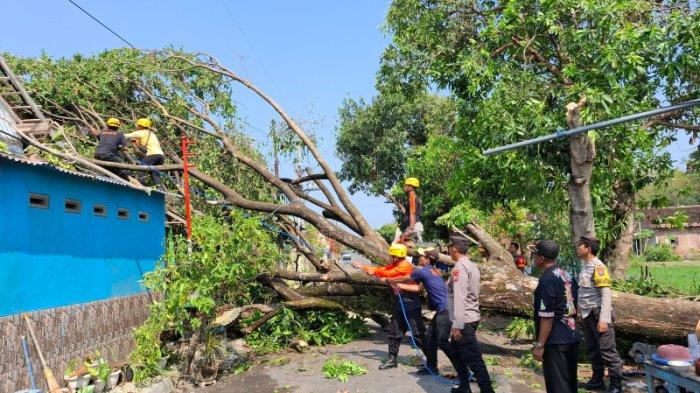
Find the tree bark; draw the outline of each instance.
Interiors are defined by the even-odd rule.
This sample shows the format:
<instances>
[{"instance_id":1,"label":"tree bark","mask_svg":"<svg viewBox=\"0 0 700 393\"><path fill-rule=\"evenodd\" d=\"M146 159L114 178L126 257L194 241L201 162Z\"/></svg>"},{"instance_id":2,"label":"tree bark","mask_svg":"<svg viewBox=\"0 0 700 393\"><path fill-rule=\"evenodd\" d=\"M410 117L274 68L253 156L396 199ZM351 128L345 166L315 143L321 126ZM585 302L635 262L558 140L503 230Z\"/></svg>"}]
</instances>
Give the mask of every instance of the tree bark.
<instances>
[{"instance_id":1,"label":"tree bark","mask_svg":"<svg viewBox=\"0 0 700 393\"><path fill-rule=\"evenodd\" d=\"M627 213L627 217L625 218L624 227L619 237L611 249L609 256L605 256L604 260L607 264L611 274L614 279L624 279L626 270L629 266L629 260L634 238L635 221L634 220L634 212L633 210Z\"/></svg>"},{"instance_id":2,"label":"tree bark","mask_svg":"<svg viewBox=\"0 0 700 393\"><path fill-rule=\"evenodd\" d=\"M594 219L590 191L590 182L593 164L596 154L594 143L586 133L583 133L570 137L569 142L571 176L568 188L570 203L570 217L572 241L574 245L582 235L595 236ZM581 127L580 112L586 100L584 96L578 103L568 103L567 108L567 122L570 129Z\"/></svg>"}]
</instances>

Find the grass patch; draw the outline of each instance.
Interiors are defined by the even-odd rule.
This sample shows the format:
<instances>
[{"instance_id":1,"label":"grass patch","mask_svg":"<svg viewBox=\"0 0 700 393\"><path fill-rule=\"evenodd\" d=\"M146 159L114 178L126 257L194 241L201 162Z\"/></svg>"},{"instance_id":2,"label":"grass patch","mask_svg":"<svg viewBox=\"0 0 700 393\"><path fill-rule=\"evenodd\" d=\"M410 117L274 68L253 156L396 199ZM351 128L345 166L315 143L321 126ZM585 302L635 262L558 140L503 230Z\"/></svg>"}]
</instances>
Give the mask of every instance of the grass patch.
<instances>
[{"instance_id":1,"label":"grass patch","mask_svg":"<svg viewBox=\"0 0 700 393\"><path fill-rule=\"evenodd\" d=\"M662 286L673 288L685 295L700 295L700 263L694 262L658 262L654 263L649 263L642 265L634 265L629 268L627 272L627 277L631 279L636 280L642 277L641 266L647 266L653 281L657 282Z\"/></svg>"},{"instance_id":2,"label":"grass patch","mask_svg":"<svg viewBox=\"0 0 700 393\"><path fill-rule=\"evenodd\" d=\"M324 364L322 368L322 371L325 377L329 379L337 379L345 384L348 380L349 376L358 375L363 375L368 371L363 367L351 361L343 359L337 356L335 356L328 359Z\"/></svg>"}]
</instances>

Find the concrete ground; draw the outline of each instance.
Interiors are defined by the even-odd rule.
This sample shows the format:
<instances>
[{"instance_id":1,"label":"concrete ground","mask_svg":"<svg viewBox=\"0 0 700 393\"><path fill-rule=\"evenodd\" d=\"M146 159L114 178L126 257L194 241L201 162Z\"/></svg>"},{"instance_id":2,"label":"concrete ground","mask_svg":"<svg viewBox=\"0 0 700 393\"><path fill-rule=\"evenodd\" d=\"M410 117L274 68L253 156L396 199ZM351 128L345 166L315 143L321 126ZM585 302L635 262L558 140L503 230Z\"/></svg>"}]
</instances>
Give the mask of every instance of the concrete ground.
<instances>
[{"instance_id":1,"label":"concrete ground","mask_svg":"<svg viewBox=\"0 0 700 393\"><path fill-rule=\"evenodd\" d=\"M194 389L197 393L304 392L312 393L325 392L374 392L378 393L399 392L405 393L414 392L440 393L449 392L452 385L442 385L430 376L416 376L417 367L413 363L418 361L408 344L402 345L399 358L400 367L380 372L377 368L386 355L386 333L372 322L368 322L372 333L370 337L341 346L329 346L321 348L312 347L304 353L288 352L274 354L262 359L261 363L252 367L244 374L226 376L213 385L202 388ZM478 336L490 372L497 385L496 391L500 393L523 393L544 392L544 384L542 376L530 369L519 366L518 362L521 356L529 351L529 344L513 345L502 333L502 326L496 327L486 321L481 326ZM321 370L324 363L330 356L338 356L357 363L367 369L367 373L360 376L350 376L347 383L325 378ZM439 366L441 371L449 373L454 371L443 353L439 351ZM472 391L479 392L477 385L472 382ZM180 391L193 391L183 387Z\"/></svg>"}]
</instances>

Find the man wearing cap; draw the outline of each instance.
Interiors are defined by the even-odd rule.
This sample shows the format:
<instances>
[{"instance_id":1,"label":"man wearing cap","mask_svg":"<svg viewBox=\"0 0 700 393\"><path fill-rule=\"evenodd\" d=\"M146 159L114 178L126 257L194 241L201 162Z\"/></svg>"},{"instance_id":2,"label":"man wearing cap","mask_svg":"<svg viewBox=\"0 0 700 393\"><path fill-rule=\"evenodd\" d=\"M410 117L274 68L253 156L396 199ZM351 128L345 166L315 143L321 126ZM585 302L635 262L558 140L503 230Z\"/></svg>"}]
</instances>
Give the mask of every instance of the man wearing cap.
<instances>
[{"instance_id":1,"label":"man wearing cap","mask_svg":"<svg viewBox=\"0 0 700 393\"><path fill-rule=\"evenodd\" d=\"M622 367L623 363L616 349L615 334L613 326L613 320L611 280L608 269L597 256L600 246L599 240L591 236L582 236L577 245L576 252L581 261L581 271L579 277L579 285L578 308L581 316L583 332L587 347L588 356L591 361L593 372L592 378L586 383L581 386L588 390L605 390L604 369L607 366L610 383L606 393L620 393L622 389Z\"/></svg>"},{"instance_id":2,"label":"man wearing cap","mask_svg":"<svg viewBox=\"0 0 700 393\"><path fill-rule=\"evenodd\" d=\"M390 321L388 335L388 359L378 367L382 370L398 367L397 358L401 342L409 327L406 323L407 318L417 346L424 349L425 331L425 326L422 321L421 303L417 293L402 291L397 288L394 309ZM378 277L381 282L388 283L387 279L404 277L409 278L413 270L413 265L406 260L407 254L407 248L403 244L393 243L388 251L393 261L389 265L378 267L364 265L353 261L352 266L363 271L368 274ZM404 310L406 315L404 319Z\"/></svg>"},{"instance_id":3,"label":"man wearing cap","mask_svg":"<svg viewBox=\"0 0 700 393\"><path fill-rule=\"evenodd\" d=\"M447 283L449 290L448 307L451 323L451 349L454 359L453 363L459 376L460 386L451 390L458 393L470 392L468 370L472 370L482 393L489 393L494 392L489 374L481 353L476 335L476 331L480 320L479 300L480 280L480 273L477 267L468 257L468 249L472 243L466 238L459 236L451 236L448 246L448 252L455 263Z\"/></svg>"},{"instance_id":4,"label":"man wearing cap","mask_svg":"<svg viewBox=\"0 0 700 393\"><path fill-rule=\"evenodd\" d=\"M559 247L557 243L551 240L541 240L533 247L528 247L534 257L535 265L542 273L539 279L538 285L534 293L534 309L536 337L536 342L532 350L535 359L543 362L543 371L547 393L574 393L578 392L577 381L577 354L580 337L575 323L577 286L568 273L557 265Z\"/></svg>"},{"instance_id":5,"label":"man wearing cap","mask_svg":"<svg viewBox=\"0 0 700 393\"><path fill-rule=\"evenodd\" d=\"M416 192L420 185L419 179L412 177L405 179L404 190L407 196L407 202L404 208L404 218L396 232L394 242L403 242L408 240L412 240L419 243L423 241L422 236L424 228L422 222L422 203Z\"/></svg>"},{"instance_id":6,"label":"man wearing cap","mask_svg":"<svg viewBox=\"0 0 700 393\"><path fill-rule=\"evenodd\" d=\"M434 266L439 259L439 253L432 248L426 249L418 248L416 252L419 256L418 264L421 268L412 272L409 278L391 278L386 280L395 288L408 292L420 293L424 288L427 292L428 308L435 312L427 331L427 337L425 346L426 366L418 371L418 375L438 374L437 361L437 348L441 349L450 357L449 341L451 324L448 309L448 288L442 277L442 272ZM411 280L416 284L404 283Z\"/></svg>"}]
</instances>

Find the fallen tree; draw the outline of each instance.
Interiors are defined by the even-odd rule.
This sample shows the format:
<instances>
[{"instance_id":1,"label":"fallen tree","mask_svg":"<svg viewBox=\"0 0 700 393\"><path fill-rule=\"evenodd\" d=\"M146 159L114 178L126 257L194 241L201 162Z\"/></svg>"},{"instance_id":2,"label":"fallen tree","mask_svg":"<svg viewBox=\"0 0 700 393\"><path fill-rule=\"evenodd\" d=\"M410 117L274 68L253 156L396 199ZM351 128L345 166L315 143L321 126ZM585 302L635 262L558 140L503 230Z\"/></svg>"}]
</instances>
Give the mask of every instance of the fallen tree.
<instances>
[{"instance_id":1,"label":"fallen tree","mask_svg":"<svg viewBox=\"0 0 700 393\"><path fill-rule=\"evenodd\" d=\"M361 253L379 264L388 263L388 244L370 225L352 201L333 170L317 148L311 137L266 93L209 55L166 51L135 53L129 50L132 61L149 64L167 64L157 72L138 77L122 75L117 78L120 88L129 87L129 98L137 102L127 103L107 97L103 99L116 111L132 118L136 117L133 108L158 120L157 124L164 124L162 139L167 156L178 165L183 165L178 156L178 133L184 132L208 144L208 151L217 161L216 170L191 169L191 175L205 191L199 203L221 205L265 214L264 219L275 218L276 225L295 236L293 246L309 259L317 272L299 272L279 268L256 277L259 282L279 293L288 306L299 308L337 308L339 303L331 300L341 296L359 295L367 288L380 286L376 281L361 274L349 274L337 266L320 260L315 254L303 232L295 229L288 218L295 217L315 227L321 234ZM239 84L255 94L278 114L294 137L316 162L316 169L296 179L283 179L275 175L260 157L240 142L239 135L230 121L218 120L231 110L231 84ZM480 267L482 274L481 304L483 308L512 315L528 315L532 307L532 293L537 281L517 270L509 253L473 219L461 228L488 251L489 257ZM614 299L618 330L625 335L663 340L679 339L693 329L700 313L700 303L679 300L655 299L615 292ZM59 123L98 126L95 122L106 114L75 105L46 100L43 104L49 116ZM284 198L270 198L268 194L257 194L247 187L245 182L231 182L233 165L238 165ZM94 166L96 161L87 161L73 154L61 153L61 158L73 160L76 165ZM321 189L323 197L310 196L300 185L312 182ZM292 288L285 280L301 282L301 288ZM214 201L206 200L215 193L221 198ZM125 164L125 169L148 170ZM166 165L162 170L174 170L173 165Z\"/></svg>"}]
</instances>

